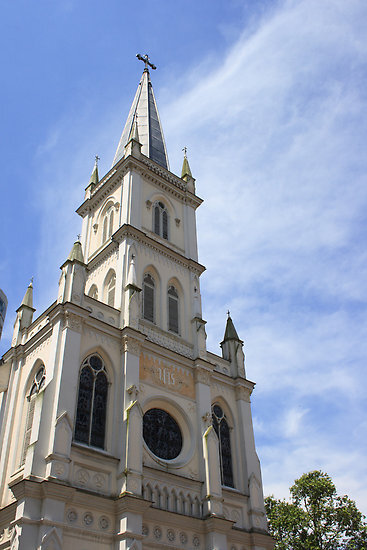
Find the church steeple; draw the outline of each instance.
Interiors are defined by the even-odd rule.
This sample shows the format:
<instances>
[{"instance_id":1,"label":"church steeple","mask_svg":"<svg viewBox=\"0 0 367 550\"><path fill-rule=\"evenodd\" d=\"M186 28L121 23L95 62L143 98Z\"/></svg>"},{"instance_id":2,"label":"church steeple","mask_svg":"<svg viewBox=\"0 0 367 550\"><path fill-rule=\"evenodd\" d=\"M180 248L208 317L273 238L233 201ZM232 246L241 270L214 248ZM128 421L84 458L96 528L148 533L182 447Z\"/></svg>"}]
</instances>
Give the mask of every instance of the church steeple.
<instances>
[{"instance_id":1,"label":"church steeple","mask_svg":"<svg viewBox=\"0 0 367 550\"><path fill-rule=\"evenodd\" d=\"M112 165L113 166L122 158L124 157L126 144L132 136L138 135L142 148L142 153L158 164L169 170L169 163L161 124L149 72L148 65L153 69L157 68L149 61L148 55L143 56L137 55L138 58L145 62L145 67L126 121L116 152Z\"/></svg>"}]
</instances>

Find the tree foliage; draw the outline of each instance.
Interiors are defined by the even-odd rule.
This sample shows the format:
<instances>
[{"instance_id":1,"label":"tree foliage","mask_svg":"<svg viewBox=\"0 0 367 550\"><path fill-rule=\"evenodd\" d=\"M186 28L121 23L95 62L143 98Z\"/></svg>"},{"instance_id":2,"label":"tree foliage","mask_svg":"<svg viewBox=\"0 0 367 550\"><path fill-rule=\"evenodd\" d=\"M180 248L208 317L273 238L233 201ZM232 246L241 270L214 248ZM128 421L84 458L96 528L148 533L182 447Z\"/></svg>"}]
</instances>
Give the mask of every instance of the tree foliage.
<instances>
[{"instance_id":1,"label":"tree foliage","mask_svg":"<svg viewBox=\"0 0 367 550\"><path fill-rule=\"evenodd\" d=\"M269 529L276 542L275 550L367 550L367 525L364 517L358 509L353 501L346 496L338 496L334 484L328 475L320 471L313 471L301 476L290 489L291 497L289 501L276 499L272 496L265 498L265 506L269 522Z\"/></svg>"}]
</instances>

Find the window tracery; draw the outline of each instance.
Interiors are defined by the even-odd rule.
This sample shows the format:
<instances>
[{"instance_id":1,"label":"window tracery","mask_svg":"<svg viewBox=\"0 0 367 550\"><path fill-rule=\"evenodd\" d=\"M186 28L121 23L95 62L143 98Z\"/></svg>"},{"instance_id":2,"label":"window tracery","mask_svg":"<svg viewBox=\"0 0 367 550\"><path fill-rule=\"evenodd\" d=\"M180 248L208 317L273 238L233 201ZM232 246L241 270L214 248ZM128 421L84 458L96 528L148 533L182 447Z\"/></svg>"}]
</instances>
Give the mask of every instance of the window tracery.
<instances>
[{"instance_id":1,"label":"window tracery","mask_svg":"<svg viewBox=\"0 0 367 550\"><path fill-rule=\"evenodd\" d=\"M214 404L212 408L212 420L213 426L217 434L219 442L219 451L221 475L222 484L229 487L234 487L231 446L230 437L230 429L225 415L222 409L218 404Z\"/></svg>"},{"instance_id":2,"label":"window tracery","mask_svg":"<svg viewBox=\"0 0 367 550\"><path fill-rule=\"evenodd\" d=\"M155 203L153 210L153 229L155 233L163 238L168 240L168 214L167 209L163 203L159 201L159 202Z\"/></svg>"},{"instance_id":3,"label":"window tracery","mask_svg":"<svg viewBox=\"0 0 367 550\"><path fill-rule=\"evenodd\" d=\"M116 275L115 273L112 269L107 276L105 280L104 289L104 300L109 306L114 307L115 303L115 295L116 279Z\"/></svg>"},{"instance_id":4,"label":"window tracery","mask_svg":"<svg viewBox=\"0 0 367 550\"><path fill-rule=\"evenodd\" d=\"M74 440L92 446L104 449L107 405L108 383L107 375L103 360L99 355L95 354L90 356L83 362L79 378L79 387Z\"/></svg>"}]
</instances>

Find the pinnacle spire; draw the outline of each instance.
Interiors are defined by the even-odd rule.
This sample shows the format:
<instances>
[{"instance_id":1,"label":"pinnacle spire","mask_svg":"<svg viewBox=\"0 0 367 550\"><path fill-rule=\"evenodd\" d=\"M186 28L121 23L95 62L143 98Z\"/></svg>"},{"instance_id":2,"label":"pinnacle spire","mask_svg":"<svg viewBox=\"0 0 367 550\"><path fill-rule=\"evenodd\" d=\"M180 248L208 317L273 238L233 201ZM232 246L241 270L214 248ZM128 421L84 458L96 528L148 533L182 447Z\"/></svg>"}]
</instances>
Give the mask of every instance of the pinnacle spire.
<instances>
[{"instance_id":1,"label":"pinnacle spire","mask_svg":"<svg viewBox=\"0 0 367 550\"><path fill-rule=\"evenodd\" d=\"M227 341L228 340L236 340L240 341L240 339L235 328L229 311L228 310L227 315L228 315L225 332L223 342Z\"/></svg>"},{"instance_id":2,"label":"pinnacle spire","mask_svg":"<svg viewBox=\"0 0 367 550\"><path fill-rule=\"evenodd\" d=\"M185 147L183 148L184 154L183 164L182 167L181 178L187 180L187 177L191 177L192 179L192 174L190 168L187 156L187 147Z\"/></svg>"},{"instance_id":3,"label":"pinnacle spire","mask_svg":"<svg viewBox=\"0 0 367 550\"><path fill-rule=\"evenodd\" d=\"M98 166L98 162L100 159L100 158L97 154L95 157L95 162L93 171L90 178L89 185L92 184L96 185L99 183Z\"/></svg>"},{"instance_id":4,"label":"pinnacle spire","mask_svg":"<svg viewBox=\"0 0 367 550\"><path fill-rule=\"evenodd\" d=\"M113 166L124 157L125 151L125 146L133 136L135 140L135 130L139 137L138 141L142 146L141 152L155 162L164 168L169 169L169 163L161 124L149 72L148 66L155 69L155 67L151 64L147 55L138 57L146 64L127 118L116 152L112 165Z\"/></svg>"},{"instance_id":5,"label":"pinnacle spire","mask_svg":"<svg viewBox=\"0 0 367 550\"><path fill-rule=\"evenodd\" d=\"M67 260L72 261L76 260L82 263L84 263L84 259L80 239L79 241L80 236L78 234L78 239L74 244L70 253L67 259Z\"/></svg>"},{"instance_id":6,"label":"pinnacle spire","mask_svg":"<svg viewBox=\"0 0 367 550\"><path fill-rule=\"evenodd\" d=\"M19 307L25 306L33 309L33 277L32 277L25 294L21 303L21 306Z\"/></svg>"}]
</instances>

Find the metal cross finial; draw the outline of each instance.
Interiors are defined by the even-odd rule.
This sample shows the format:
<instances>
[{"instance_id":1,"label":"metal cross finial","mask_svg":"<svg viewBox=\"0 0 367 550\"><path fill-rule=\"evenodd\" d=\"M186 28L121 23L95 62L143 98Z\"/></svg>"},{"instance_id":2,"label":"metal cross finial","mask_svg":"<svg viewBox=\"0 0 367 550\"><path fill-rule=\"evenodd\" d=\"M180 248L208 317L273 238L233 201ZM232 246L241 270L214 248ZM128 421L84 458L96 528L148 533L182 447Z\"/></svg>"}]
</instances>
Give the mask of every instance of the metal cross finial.
<instances>
[{"instance_id":1,"label":"metal cross finial","mask_svg":"<svg viewBox=\"0 0 367 550\"><path fill-rule=\"evenodd\" d=\"M98 162L100 159L101 158L97 155L95 155L95 163L98 167Z\"/></svg>"},{"instance_id":2,"label":"metal cross finial","mask_svg":"<svg viewBox=\"0 0 367 550\"><path fill-rule=\"evenodd\" d=\"M187 159L187 147L186 146L181 150L184 151L184 155Z\"/></svg>"},{"instance_id":3,"label":"metal cross finial","mask_svg":"<svg viewBox=\"0 0 367 550\"><path fill-rule=\"evenodd\" d=\"M150 62L148 54L145 54L143 57L142 55L138 53L136 56L137 58L145 63L145 70L149 71L148 66L150 66L154 71L156 68L156 66Z\"/></svg>"},{"instance_id":4,"label":"metal cross finial","mask_svg":"<svg viewBox=\"0 0 367 550\"><path fill-rule=\"evenodd\" d=\"M32 276L30 280L30 285L34 285L33 284L34 277Z\"/></svg>"},{"instance_id":5,"label":"metal cross finial","mask_svg":"<svg viewBox=\"0 0 367 550\"><path fill-rule=\"evenodd\" d=\"M80 242L81 234L78 234L77 237L77 241Z\"/></svg>"},{"instance_id":6,"label":"metal cross finial","mask_svg":"<svg viewBox=\"0 0 367 550\"><path fill-rule=\"evenodd\" d=\"M229 319L230 316L230 312L228 308L227 315Z\"/></svg>"}]
</instances>

